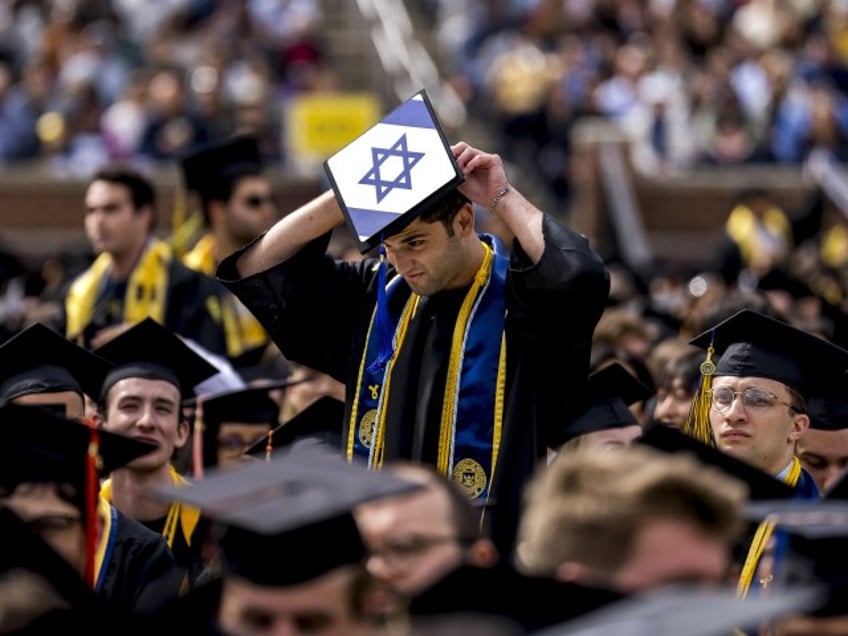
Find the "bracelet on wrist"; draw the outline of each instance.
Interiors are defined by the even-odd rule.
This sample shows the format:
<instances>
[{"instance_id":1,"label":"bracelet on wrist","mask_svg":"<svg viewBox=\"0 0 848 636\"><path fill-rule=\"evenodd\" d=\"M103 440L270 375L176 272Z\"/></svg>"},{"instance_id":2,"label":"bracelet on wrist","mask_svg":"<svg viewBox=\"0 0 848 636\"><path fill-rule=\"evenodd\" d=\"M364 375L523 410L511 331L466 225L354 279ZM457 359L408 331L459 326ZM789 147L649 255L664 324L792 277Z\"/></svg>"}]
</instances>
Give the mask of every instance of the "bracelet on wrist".
<instances>
[{"instance_id":1,"label":"bracelet on wrist","mask_svg":"<svg viewBox=\"0 0 848 636\"><path fill-rule=\"evenodd\" d=\"M507 182L503 187L494 197L490 206L489 211L494 212L500 201L505 195L511 191L511 186Z\"/></svg>"}]
</instances>

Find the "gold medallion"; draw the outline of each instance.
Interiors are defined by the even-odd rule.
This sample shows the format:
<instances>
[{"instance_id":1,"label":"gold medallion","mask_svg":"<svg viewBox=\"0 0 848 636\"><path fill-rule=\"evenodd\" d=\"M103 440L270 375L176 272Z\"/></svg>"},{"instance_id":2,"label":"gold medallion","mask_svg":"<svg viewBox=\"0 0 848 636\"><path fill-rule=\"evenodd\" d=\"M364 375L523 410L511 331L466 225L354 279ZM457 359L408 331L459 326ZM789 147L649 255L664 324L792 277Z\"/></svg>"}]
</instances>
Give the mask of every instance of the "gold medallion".
<instances>
[{"instance_id":1,"label":"gold medallion","mask_svg":"<svg viewBox=\"0 0 848 636\"><path fill-rule=\"evenodd\" d=\"M360 421L358 435L359 433L359 439L363 446L370 448L372 444L376 421L377 409L372 409L367 411Z\"/></svg>"},{"instance_id":2,"label":"gold medallion","mask_svg":"<svg viewBox=\"0 0 848 636\"><path fill-rule=\"evenodd\" d=\"M477 498L484 492L488 480L485 472L482 466L476 460L469 458L461 460L455 464L452 475L453 480L462 488L471 499Z\"/></svg>"}]
</instances>

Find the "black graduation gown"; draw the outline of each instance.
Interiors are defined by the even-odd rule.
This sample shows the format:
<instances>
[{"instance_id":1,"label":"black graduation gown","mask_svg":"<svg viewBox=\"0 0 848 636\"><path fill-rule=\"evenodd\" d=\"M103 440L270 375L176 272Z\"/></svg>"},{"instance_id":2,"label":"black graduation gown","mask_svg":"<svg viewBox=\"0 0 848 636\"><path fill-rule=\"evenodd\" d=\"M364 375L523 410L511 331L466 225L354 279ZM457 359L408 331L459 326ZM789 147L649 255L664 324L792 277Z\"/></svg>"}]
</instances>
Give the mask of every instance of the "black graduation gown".
<instances>
[{"instance_id":1,"label":"black graduation gown","mask_svg":"<svg viewBox=\"0 0 848 636\"><path fill-rule=\"evenodd\" d=\"M587 239L545 215L543 226L545 250L538 264L533 264L514 241L506 288L507 379L501 447L487 514L493 540L504 555L512 552L524 486L550 445L554 445L567 420L567 412L587 380L593 330L604 309L609 289L609 276L600 257L590 249ZM354 263L336 262L325 253L329 235L310 243L293 258L266 271L240 280L235 264L242 251L225 258L215 274L255 314L287 358L326 373L347 384L346 423L349 419L363 347L376 299L377 272L373 258ZM393 383L406 389L392 392L394 401L388 408L385 459L430 459L427 440L439 433L421 429L421 416L441 407L446 359L439 356L443 335L442 328L422 324L424 312L419 312L409 329L417 334L406 341L418 344L418 351L399 353ZM433 324L451 325L458 305L449 298L431 298L426 302L444 305ZM415 421L419 422L412 432L397 423ZM436 352L424 351L423 342L436 343ZM402 304L402 293L392 297Z\"/></svg>"},{"instance_id":2,"label":"black graduation gown","mask_svg":"<svg viewBox=\"0 0 848 636\"><path fill-rule=\"evenodd\" d=\"M217 303L218 285L214 279L202 273L190 269L174 257L168 265L167 297L163 325L175 333L190 339L213 354L226 355L226 342L220 316L215 316L210 310L210 304ZM125 286L107 284L100 292L90 321L83 331L84 346L89 347L91 339L99 330L122 322ZM63 301L56 329L62 333L66 333L66 307Z\"/></svg>"},{"instance_id":3,"label":"black graduation gown","mask_svg":"<svg viewBox=\"0 0 848 636\"><path fill-rule=\"evenodd\" d=\"M98 594L116 609L133 614L142 614L150 612L179 596L182 574L163 537L149 529L139 522L116 510L117 522L115 539Z\"/></svg>"},{"instance_id":4,"label":"black graduation gown","mask_svg":"<svg viewBox=\"0 0 848 636\"><path fill-rule=\"evenodd\" d=\"M193 586L197 578L208 565L204 553L205 543L211 527L211 523L208 519L201 516L191 536L192 546L188 545L181 528L176 531L170 551L176 564L183 591ZM143 528L157 535L164 540L162 533L166 521L165 517L148 522L143 522Z\"/></svg>"}]
</instances>

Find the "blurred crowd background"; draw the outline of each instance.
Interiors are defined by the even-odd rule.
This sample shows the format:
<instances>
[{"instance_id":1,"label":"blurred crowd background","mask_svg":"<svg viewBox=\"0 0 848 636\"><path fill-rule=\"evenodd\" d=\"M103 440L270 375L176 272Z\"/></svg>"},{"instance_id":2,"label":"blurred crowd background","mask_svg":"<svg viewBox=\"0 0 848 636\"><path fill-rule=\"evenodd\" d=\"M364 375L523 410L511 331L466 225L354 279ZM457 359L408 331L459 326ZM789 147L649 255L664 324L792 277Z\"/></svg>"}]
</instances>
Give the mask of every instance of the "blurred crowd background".
<instances>
[{"instance_id":1,"label":"blurred crowd background","mask_svg":"<svg viewBox=\"0 0 848 636\"><path fill-rule=\"evenodd\" d=\"M368 94L383 112L407 97L398 87L440 89L431 96L437 104L456 98L464 115L446 126L452 141L472 134L485 136L485 147L498 151L550 209L580 221L573 208L583 173L573 169L575 130L587 120L608 122L626 144L628 170L637 178L662 182L713 167L770 166L796 174L802 193L789 208L784 197L758 182L745 183L720 213L721 240L709 259L672 270L630 262L621 244L608 254L614 277L613 302L659 307L663 315L676 313L721 285L776 289L793 301L811 296L831 324L842 320L848 243L840 163L848 154L848 2L842 0L393 0L7 0L0 4L0 163L11 176L37 169L46 179L83 180L105 165L120 160L158 176L198 145L244 132L258 135L271 173L282 179L301 165L291 141L292 111L304 96ZM55 298L64 284L90 262L92 255L76 248L32 258L3 231L7 215L26 216L27 210L7 208L10 177L0 185L0 238L7 253L0 268L5 294L0 302L0 320L11 331L38 316L39 301ZM340 36L340 22L380 47L374 21L403 9L435 62L436 82L412 74L387 92L385 79L400 67L415 68L408 49L363 58ZM742 206L755 219L782 214L786 223L755 222L757 241L742 238L730 217ZM65 211L83 221L82 197L68 197ZM305 177L317 188L324 187L319 160ZM277 196L281 215L289 210L285 188ZM159 212L170 221L170 208Z\"/></svg>"}]
</instances>

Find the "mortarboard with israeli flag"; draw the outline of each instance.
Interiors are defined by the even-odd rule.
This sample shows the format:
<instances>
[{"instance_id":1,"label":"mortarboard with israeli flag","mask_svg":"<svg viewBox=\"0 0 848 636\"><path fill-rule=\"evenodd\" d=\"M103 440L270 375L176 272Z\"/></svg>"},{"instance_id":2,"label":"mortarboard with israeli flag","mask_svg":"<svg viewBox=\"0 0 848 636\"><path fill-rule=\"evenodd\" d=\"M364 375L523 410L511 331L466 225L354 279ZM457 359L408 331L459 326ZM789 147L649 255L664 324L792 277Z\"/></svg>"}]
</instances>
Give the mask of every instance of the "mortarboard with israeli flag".
<instances>
[{"instance_id":1,"label":"mortarboard with israeli flag","mask_svg":"<svg viewBox=\"0 0 848 636\"><path fill-rule=\"evenodd\" d=\"M438 202L442 196L460 184L464 179L425 91L421 90L382 118L379 122L324 162L324 167L348 225L356 238L360 252L364 253L378 245L387 237L398 232L424 210Z\"/></svg>"}]
</instances>

